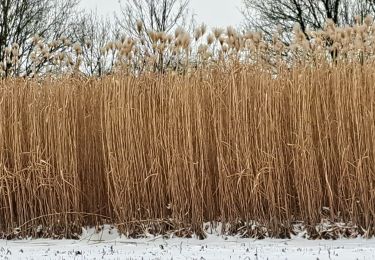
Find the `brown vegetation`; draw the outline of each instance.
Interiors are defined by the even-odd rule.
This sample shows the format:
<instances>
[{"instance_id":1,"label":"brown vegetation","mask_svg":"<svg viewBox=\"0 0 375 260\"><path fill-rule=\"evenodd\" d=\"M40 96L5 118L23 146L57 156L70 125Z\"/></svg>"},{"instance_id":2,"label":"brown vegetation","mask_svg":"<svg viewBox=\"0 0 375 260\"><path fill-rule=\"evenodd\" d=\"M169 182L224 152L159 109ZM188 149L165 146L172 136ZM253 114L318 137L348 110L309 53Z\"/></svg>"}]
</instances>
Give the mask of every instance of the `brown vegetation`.
<instances>
[{"instance_id":1,"label":"brown vegetation","mask_svg":"<svg viewBox=\"0 0 375 260\"><path fill-rule=\"evenodd\" d=\"M262 41L258 34L247 35L247 40L229 28L223 45L230 49L218 52L215 62L212 57L202 60L204 65L186 69L183 73L172 71L116 74L102 78L66 77L62 79L6 79L0 83L0 230L7 236L23 235L76 237L82 225L115 224L128 236L137 236L146 232L156 234L171 232L180 236L190 236L193 232L204 237L203 223L219 221L224 224L223 232L236 233L251 237L287 237L292 232L294 223L301 220L312 237L325 237L314 227L323 220L347 223L354 231L367 236L375 235L375 197L375 111L375 71L370 40L372 36L372 25L358 25L357 29L340 30L328 23L329 36L326 32L312 33L315 38L308 40L302 35L286 52L276 39L272 44ZM181 47L188 36L182 34ZM214 36L219 42L221 31ZM240 53L240 48L251 47ZM243 60L250 53L247 63ZM348 237L355 232L348 231Z\"/></svg>"}]
</instances>

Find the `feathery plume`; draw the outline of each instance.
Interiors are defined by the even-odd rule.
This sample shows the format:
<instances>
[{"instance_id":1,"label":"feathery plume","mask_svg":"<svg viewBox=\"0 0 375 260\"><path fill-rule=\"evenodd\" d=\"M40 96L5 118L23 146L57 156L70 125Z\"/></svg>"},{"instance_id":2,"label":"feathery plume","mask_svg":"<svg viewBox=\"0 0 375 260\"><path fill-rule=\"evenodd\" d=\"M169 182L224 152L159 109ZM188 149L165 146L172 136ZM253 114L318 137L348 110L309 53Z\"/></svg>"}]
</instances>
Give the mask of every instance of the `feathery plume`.
<instances>
[{"instance_id":1,"label":"feathery plume","mask_svg":"<svg viewBox=\"0 0 375 260\"><path fill-rule=\"evenodd\" d=\"M141 33L143 29L143 22L141 20L137 20L136 25L138 34L139 33Z\"/></svg>"},{"instance_id":2,"label":"feathery plume","mask_svg":"<svg viewBox=\"0 0 375 260\"><path fill-rule=\"evenodd\" d=\"M214 28L213 31L213 33L216 39L220 39L218 38L223 34L224 30L221 28Z\"/></svg>"},{"instance_id":3,"label":"feathery plume","mask_svg":"<svg viewBox=\"0 0 375 260\"><path fill-rule=\"evenodd\" d=\"M214 35L210 33L207 37L207 44L210 45L215 41L215 39Z\"/></svg>"}]
</instances>

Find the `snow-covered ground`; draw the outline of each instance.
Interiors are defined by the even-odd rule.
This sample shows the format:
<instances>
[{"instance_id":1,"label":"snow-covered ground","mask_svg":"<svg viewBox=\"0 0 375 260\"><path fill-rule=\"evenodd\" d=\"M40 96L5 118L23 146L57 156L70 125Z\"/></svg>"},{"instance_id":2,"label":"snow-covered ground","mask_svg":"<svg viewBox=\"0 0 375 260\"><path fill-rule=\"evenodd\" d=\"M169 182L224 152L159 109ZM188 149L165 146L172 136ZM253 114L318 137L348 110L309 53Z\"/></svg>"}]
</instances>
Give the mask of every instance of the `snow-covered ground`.
<instances>
[{"instance_id":1,"label":"snow-covered ground","mask_svg":"<svg viewBox=\"0 0 375 260\"><path fill-rule=\"evenodd\" d=\"M317 240L313 241L297 237L283 240L268 239L262 240L244 239L214 235L210 235L205 240L173 238L168 240L160 237L133 240L119 237L116 232L106 229L97 235L93 230L85 231L81 240L53 240L35 239L10 241L0 240L0 259L93 259L196 259L200 260L209 259L283 259L311 259L315 260L330 259L375 259L375 240L355 239L328 241Z\"/></svg>"}]
</instances>

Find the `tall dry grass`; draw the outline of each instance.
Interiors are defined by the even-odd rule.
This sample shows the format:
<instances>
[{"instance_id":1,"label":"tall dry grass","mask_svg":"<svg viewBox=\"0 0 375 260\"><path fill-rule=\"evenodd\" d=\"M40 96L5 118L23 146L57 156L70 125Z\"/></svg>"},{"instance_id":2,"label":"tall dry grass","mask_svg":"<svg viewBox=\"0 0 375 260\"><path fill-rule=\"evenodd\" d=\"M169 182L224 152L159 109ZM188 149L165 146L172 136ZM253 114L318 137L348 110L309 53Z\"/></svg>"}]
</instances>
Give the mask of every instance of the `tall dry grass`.
<instances>
[{"instance_id":1,"label":"tall dry grass","mask_svg":"<svg viewBox=\"0 0 375 260\"><path fill-rule=\"evenodd\" d=\"M374 235L375 199L375 111L375 68L370 64L340 63L335 65L323 64L319 67L300 66L280 69L276 78L254 65L235 65L225 68L198 69L194 74L177 75L172 73L134 76L112 76L101 79L66 78L61 80L5 80L0 82L0 229L4 236L13 237L19 235L76 237L82 225L115 224L127 235L136 236L146 233L158 234L171 232L179 236L204 235L203 222L223 222L223 232L239 232L244 236L263 237L267 235L275 237L289 237L295 223L302 220L312 238L318 236L315 226L325 219L334 222L352 223L353 231L368 236Z\"/></svg>"}]
</instances>

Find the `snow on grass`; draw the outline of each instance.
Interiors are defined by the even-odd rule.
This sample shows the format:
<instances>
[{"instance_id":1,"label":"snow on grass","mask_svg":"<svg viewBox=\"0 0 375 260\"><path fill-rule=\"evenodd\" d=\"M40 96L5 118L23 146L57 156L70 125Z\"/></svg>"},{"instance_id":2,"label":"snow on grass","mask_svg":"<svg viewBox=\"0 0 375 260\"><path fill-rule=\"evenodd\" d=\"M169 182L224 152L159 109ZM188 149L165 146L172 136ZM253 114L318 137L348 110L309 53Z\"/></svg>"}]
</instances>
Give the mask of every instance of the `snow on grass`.
<instances>
[{"instance_id":1,"label":"snow on grass","mask_svg":"<svg viewBox=\"0 0 375 260\"><path fill-rule=\"evenodd\" d=\"M273 239L258 240L221 236L217 234L209 234L206 240L176 238L166 239L159 237L140 239L127 239L119 236L115 230L106 225L104 230L97 233L92 229L84 231L80 240L54 240L38 239L16 240L12 241L0 240L0 259L121 259L196 259L200 260L209 259L284 259L305 259L309 260L326 259L375 259L375 240L366 240L361 238L324 241L325 240L308 240L298 237L283 240Z\"/></svg>"}]
</instances>

